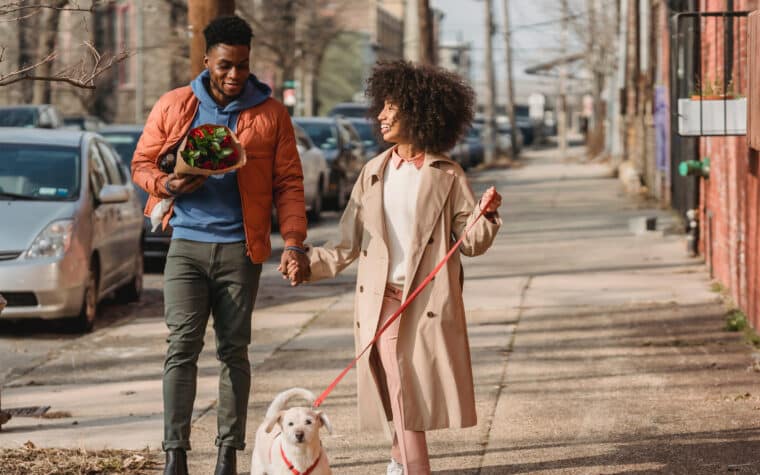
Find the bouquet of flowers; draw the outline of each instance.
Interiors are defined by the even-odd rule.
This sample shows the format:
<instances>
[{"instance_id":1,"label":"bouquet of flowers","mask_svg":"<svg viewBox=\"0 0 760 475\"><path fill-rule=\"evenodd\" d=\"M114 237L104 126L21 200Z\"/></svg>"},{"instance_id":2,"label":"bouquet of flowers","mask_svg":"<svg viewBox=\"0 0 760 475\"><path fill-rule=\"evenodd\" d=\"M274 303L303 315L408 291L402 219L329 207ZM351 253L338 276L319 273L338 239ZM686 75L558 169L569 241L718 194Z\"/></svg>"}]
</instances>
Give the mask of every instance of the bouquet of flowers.
<instances>
[{"instance_id":1,"label":"bouquet of flowers","mask_svg":"<svg viewBox=\"0 0 760 475\"><path fill-rule=\"evenodd\" d=\"M245 151L235 134L227 126L205 124L191 129L178 147L173 168L174 173L178 175L208 175L223 174L242 167L246 162ZM174 198L168 198L162 200L154 206L150 218L153 232L158 229Z\"/></svg>"},{"instance_id":2,"label":"bouquet of flowers","mask_svg":"<svg viewBox=\"0 0 760 475\"><path fill-rule=\"evenodd\" d=\"M209 175L222 174L241 167L246 163L245 151L235 135L228 127L217 125L205 124L191 129L179 147L174 171L178 174Z\"/></svg>"}]
</instances>

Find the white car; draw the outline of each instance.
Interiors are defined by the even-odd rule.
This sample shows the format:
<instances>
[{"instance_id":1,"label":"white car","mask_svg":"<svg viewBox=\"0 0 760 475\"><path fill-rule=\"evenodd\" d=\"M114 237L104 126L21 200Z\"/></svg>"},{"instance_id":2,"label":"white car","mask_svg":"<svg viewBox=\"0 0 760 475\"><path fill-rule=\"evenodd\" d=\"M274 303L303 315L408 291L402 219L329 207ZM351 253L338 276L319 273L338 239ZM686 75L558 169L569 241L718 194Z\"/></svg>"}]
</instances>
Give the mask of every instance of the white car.
<instances>
[{"instance_id":1,"label":"white car","mask_svg":"<svg viewBox=\"0 0 760 475\"><path fill-rule=\"evenodd\" d=\"M72 317L79 330L90 331L97 314L98 301L115 291L117 299L125 302L139 300L143 283L143 264L141 242L143 217L138 196L131 184L128 172L111 145L95 133L83 131L0 128L0 221L7 224L0 233L0 293L8 303L2 313L2 319L40 318L49 319Z\"/></svg>"},{"instance_id":2,"label":"white car","mask_svg":"<svg viewBox=\"0 0 760 475\"><path fill-rule=\"evenodd\" d=\"M312 141L306 132L299 125L293 122L298 152L301 159L304 178L304 190L307 213L309 218L313 221L319 221L322 210L323 199L328 188L328 183L330 171L323 152Z\"/></svg>"}]
</instances>

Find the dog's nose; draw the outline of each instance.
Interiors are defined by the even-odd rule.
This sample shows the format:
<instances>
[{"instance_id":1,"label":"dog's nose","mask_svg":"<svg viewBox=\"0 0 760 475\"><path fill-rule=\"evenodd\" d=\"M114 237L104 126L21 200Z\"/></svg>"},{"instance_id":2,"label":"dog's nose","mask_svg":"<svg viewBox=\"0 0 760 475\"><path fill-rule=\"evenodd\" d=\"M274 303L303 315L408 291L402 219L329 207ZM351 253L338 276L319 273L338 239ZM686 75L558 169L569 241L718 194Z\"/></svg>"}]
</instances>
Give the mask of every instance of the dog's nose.
<instances>
[{"instance_id":1,"label":"dog's nose","mask_svg":"<svg viewBox=\"0 0 760 475\"><path fill-rule=\"evenodd\" d=\"M303 431L297 431L295 434L295 436L298 442L303 442L305 435Z\"/></svg>"}]
</instances>

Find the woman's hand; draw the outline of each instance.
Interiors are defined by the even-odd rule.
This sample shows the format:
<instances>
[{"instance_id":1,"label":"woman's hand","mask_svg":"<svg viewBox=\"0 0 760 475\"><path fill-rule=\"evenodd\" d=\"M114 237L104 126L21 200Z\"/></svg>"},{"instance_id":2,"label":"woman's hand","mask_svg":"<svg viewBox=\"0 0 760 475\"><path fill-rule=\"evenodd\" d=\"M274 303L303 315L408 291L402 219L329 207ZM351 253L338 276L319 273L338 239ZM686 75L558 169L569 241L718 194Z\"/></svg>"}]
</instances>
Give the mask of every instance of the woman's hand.
<instances>
[{"instance_id":1,"label":"woman's hand","mask_svg":"<svg viewBox=\"0 0 760 475\"><path fill-rule=\"evenodd\" d=\"M486 213L495 213L501 205L502 199L501 195L494 189L496 188L492 186L484 192L480 200L480 205L482 210Z\"/></svg>"}]
</instances>

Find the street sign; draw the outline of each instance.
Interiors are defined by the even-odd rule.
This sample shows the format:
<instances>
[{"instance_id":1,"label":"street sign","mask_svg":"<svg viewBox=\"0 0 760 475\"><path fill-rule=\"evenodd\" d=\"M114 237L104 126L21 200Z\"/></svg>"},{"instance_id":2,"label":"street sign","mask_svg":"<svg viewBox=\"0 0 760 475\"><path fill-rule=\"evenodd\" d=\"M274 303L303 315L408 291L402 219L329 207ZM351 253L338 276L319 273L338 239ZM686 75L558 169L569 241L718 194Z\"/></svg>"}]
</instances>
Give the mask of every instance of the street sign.
<instances>
[{"instance_id":1,"label":"street sign","mask_svg":"<svg viewBox=\"0 0 760 475\"><path fill-rule=\"evenodd\" d=\"M291 88L289 89L283 89L283 101L284 105L291 107L296 105L297 101L296 96L296 90Z\"/></svg>"}]
</instances>

